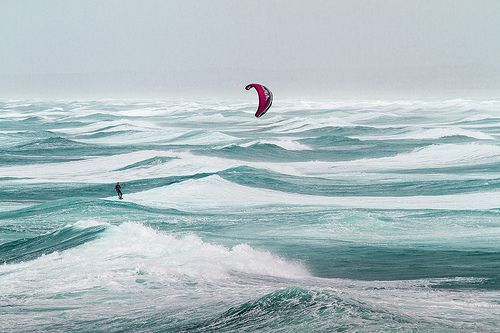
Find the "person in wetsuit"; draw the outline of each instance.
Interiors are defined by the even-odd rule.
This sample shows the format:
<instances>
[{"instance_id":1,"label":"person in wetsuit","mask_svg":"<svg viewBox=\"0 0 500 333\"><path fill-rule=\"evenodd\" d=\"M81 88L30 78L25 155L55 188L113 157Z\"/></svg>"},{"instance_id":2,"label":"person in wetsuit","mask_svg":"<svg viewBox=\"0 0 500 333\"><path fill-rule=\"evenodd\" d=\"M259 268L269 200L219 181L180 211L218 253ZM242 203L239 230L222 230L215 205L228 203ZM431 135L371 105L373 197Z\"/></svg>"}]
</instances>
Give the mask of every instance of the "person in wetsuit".
<instances>
[{"instance_id":1,"label":"person in wetsuit","mask_svg":"<svg viewBox=\"0 0 500 333\"><path fill-rule=\"evenodd\" d=\"M122 196L121 186L118 181L115 186L115 190L118 195L119 199L123 199Z\"/></svg>"}]
</instances>

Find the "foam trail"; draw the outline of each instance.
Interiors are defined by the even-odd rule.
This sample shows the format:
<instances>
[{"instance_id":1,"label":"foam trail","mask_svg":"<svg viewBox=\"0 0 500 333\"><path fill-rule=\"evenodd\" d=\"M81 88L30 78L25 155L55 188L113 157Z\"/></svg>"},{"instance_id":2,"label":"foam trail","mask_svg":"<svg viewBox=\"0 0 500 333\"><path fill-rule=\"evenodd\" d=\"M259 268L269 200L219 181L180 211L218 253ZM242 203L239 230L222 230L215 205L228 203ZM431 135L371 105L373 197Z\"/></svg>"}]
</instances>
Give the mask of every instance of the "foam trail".
<instances>
[{"instance_id":1,"label":"foam trail","mask_svg":"<svg viewBox=\"0 0 500 333\"><path fill-rule=\"evenodd\" d=\"M280 139L282 140L258 140L245 143L241 144L239 144L239 146L244 147L249 147L256 144L272 144L280 147L287 150L293 150L297 151L304 150L310 150L312 149L308 146L300 143L293 140L286 140Z\"/></svg>"}]
</instances>

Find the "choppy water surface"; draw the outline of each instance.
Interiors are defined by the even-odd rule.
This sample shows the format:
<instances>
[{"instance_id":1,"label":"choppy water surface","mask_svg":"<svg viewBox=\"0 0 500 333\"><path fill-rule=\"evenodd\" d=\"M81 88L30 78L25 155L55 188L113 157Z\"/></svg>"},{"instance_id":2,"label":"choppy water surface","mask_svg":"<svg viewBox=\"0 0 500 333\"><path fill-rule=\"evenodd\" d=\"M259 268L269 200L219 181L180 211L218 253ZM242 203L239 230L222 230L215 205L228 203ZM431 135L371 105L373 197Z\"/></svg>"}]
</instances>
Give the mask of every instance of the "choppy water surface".
<instances>
[{"instance_id":1,"label":"choppy water surface","mask_svg":"<svg viewBox=\"0 0 500 333\"><path fill-rule=\"evenodd\" d=\"M278 102L261 120L253 117L255 105L245 102L181 101L150 102L0 102L0 332L123 332L209 332L274 331L278 332L385 331L496 331L500 325L500 101L382 102ZM123 186L124 200L117 200L112 186L119 180Z\"/></svg>"}]
</instances>

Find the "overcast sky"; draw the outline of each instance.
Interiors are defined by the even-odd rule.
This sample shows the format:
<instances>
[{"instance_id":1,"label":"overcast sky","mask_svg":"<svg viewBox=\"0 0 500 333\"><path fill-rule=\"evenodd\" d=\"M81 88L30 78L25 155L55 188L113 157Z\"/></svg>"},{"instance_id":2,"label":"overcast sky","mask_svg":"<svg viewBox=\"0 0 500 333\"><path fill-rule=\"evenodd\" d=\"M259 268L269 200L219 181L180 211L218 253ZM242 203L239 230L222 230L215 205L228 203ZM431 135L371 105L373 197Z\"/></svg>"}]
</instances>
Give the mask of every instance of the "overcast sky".
<instances>
[{"instance_id":1,"label":"overcast sky","mask_svg":"<svg viewBox=\"0 0 500 333\"><path fill-rule=\"evenodd\" d=\"M500 0L434 0L422 1L378 0L368 1L352 0L338 1L302 0L197 0L162 1L102 0L0 0L0 97L166 97L179 95L234 96L244 93L243 87L250 82L261 82L271 87L276 95L368 96L387 95L403 96L492 94L500 89Z\"/></svg>"}]
</instances>

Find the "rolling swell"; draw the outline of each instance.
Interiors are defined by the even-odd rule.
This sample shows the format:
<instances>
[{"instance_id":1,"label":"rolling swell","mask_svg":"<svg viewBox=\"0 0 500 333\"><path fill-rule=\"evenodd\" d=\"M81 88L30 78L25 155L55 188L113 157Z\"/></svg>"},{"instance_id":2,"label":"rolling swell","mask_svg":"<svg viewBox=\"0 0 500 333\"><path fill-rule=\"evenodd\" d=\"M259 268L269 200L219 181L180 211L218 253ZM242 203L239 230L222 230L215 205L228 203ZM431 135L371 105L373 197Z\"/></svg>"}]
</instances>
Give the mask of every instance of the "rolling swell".
<instances>
[{"instance_id":1,"label":"rolling swell","mask_svg":"<svg viewBox=\"0 0 500 333\"><path fill-rule=\"evenodd\" d=\"M69 226L45 235L29 238L22 239L2 244L0 244L0 263L6 264L36 259L37 257L57 251L61 251L78 246L94 239L107 228L103 225L91 226L93 227L84 228L73 226Z\"/></svg>"},{"instance_id":2,"label":"rolling swell","mask_svg":"<svg viewBox=\"0 0 500 333\"><path fill-rule=\"evenodd\" d=\"M117 169L117 171L121 171L130 169L135 168L141 168L155 166L163 164L175 159L174 157L158 156L128 165L119 169Z\"/></svg>"},{"instance_id":3,"label":"rolling swell","mask_svg":"<svg viewBox=\"0 0 500 333\"><path fill-rule=\"evenodd\" d=\"M51 149L49 150L58 149L74 149L87 147L91 145L87 144L67 139L60 137L51 137L45 139L32 142L16 146L10 149L17 150L22 150L27 151L40 150L40 149L44 150Z\"/></svg>"},{"instance_id":4,"label":"rolling swell","mask_svg":"<svg viewBox=\"0 0 500 333\"><path fill-rule=\"evenodd\" d=\"M0 220L12 220L34 218L42 218L47 219L56 216L62 218L61 223L67 220L73 214L78 217L82 212L86 212L99 215L103 215L112 211L117 213L121 210L125 210L124 214L130 214L130 211L136 211L141 213L176 214L185 214L178 210L170 208L166 209L156 208L140 205L130 202L98 199L78 198L68 198L66 199L53 200L39 204L36 204L28 207L4 212L0 212ZM30 226L26 226L26 229L31 229L35 225L31 224ZM58 223L54 219L53 223Z\"/></svg>"},{"instance_id":5,"label":"rolling swell","mask_svg":"<svg viewBox=\"0 0 500 333\"><path fill-rule=\"evenodd\" d=\"M362 140L343 136L331 135L312 138L299 139L297 142L315 148L308 150L300 150L286 149L275 144L269 143L257 143L249 146L233 145L221 148L208 150L195 150L192 152L201 155L212 156L249 161L282 162L292 162L318 160L323 161L347 161L366 158L380 158L410 152L416 149L428 147L437 143L444 144L461 143L475 141L468 137L458 136L446 137L435 140Z\"/></svg>"},{"instance_id":6,"label":"rolling swell","mask_svg":"<svg viewBox=\"0 0 500 333\"><path fill-rule=\"evenodd\" d=\"M83 134L79 136L78 137L78 138L85 139L95 139L111 137L117 135L124 135L128 134L139 133L139 131L129 130L115 130L113 131L99 132L88 134Z\"/></svg>"},{"instance_id":7,"label":"rolling swell","mask_svg":"<svg viewBox=\"0 0 500 333\"><path fill-rule=\"evenodd\" d=\"M55 200L76 197L101 198L106 195L111 196L115 195L113 188L114 183L99 184L77 183L38 183L26 185L16 184L5 184L0 190L0 200L11 198L15 195L18 200L39 200L41 197L45 200ZM158 187L165 186L185 181L191 179L200 179L213 174L211 173L200 173L186 176L176 176L134 180L127 182L124 189L128 193L134 193ZM150 161L150 160L126 167L126 169L143 166L153 163L158 160Z\"/></svg>"},{"instance_id":8,"label":"rolling swell","mask_svg":"<svg viewBox=\"0 0 500 333\"><path fill-rule=\"evenodd\" d=\"M125 147L104 147L80 142L59 137L51 137L43 139L37 140L0 150L0 166L49 163L56 163L81 160L88 157L95 156L103 156L129 152L142 149L143 148Z\"/></svg>"},{"instance_id":9,"label":"rolling swell","mask_svg":"<svg viewBox=\"0 0 500 333\"><path fill-rule=\"evenodd\" d=\"M71 161L77 161L83 159L77 155L76 157L66 156L55 157L51 155L49 156L36 156L20 154L15 153L15 154L3 152L0 152L0 166L20 165L33 164L56 163L66 162Z\"/></svg>"},{"instance_id":10,"label":"rolling swell","mask_svg":"<svg viewBox=\"0 0 500 333\"><path fill-rule=\"evenodd\" d=\"M147 219L152 223L162 223L162 228L170 231L177 221L187 221L187 226L194 216L172 208L162 209L143 206L129 202L99 199L77 198L69 198L50 201L19 209L0 212L0 244L44 235L53 232L54 228L62 229L69 224L76 224L84 218L97 218L111 224L119 224L125 221Z\"/></svg>"},{"instance_id":11,"label":"rolling swell","mask_svg":"<svg viewBox=\"0 0 500 333\"><path fill-rule=\"evenodd\" d=\"M215 156L233 159L248 161L281 162L292 162L318 160L325 161L345 161L352 160L367 156L376 157L384 156L388 154L396 154L403 151L417 147L417 145L410 145L406 144L402 147L397 147L391 146L390 150L388 149L382 151L375 149L382 145L376 143L364 142L359 144L344 146L342 142L337 142L337 144L329 146L327 145L314 150L292 150L286 149L274 144L266 143L255 144L245 147L234 145L218 149L213 149L209 151L194 151L194 153L211 156ZM308 141L302 141L304 144Z\"/></svg>"},{"instance_id":12,"label":"rolling swell","mask_svg":"<svg viewBox=\"0 0 500 333\"><path fill-rule=\"evenodd\" d=\"M497 273L500 268L500 254L499 250L440 249L438 245L432 244L410 247L382 246L368 245L362 246L331 241L320 245L295 245L292 255L290 248L280 249L289 256L293 256L298 260L308 259L309 266L314 275L326 278L340 278L371 281L384 280L413 280L426 278L439 279L452 279L456 277L471 278L470 280L465 280L437 282L431 286L436 289L447 288L494 290L500 289L500 279ZM346 262L350 264L347 269Z\"/></svg>"},{"instance_id":13,"label":"rolling swell","mask_svg":"<svg viewBox=\"0 0 500 333\"><path fill-rule=\"evenodd\" d=\"M326 179L325 178L301 177L277 173L267 170L243 166L222 171L218 173L222 178L241 185L286 192L312 195L333 196L393 196L396 191L401 196L434 195L441 195L496 190L500 188L500 179L485 179L450 180L418 181L376 182L364 183L362 178L360 181L347 183L336 180Z\"/></svg>"},{"instance_id":14,"label":"rolling swell","mask_svg":"<svg viewBox=\"0 0 500 333\"><path fill-rule=\"evenodd\" d=\"M256 300L247 302L238 306L229 309L220 316L182 330L184 332L232 332L239 331L250 332L264 330L282 330L287 332L304 331L354 331L380 328L378 323L382 320L385 324L383 329L415 329L425 325L414 323L412 319L403 315L391 313L354 300L340 297L326 291L311 291L300 288L289 288L270 293Z\"/></svg>"}]
</instances>

